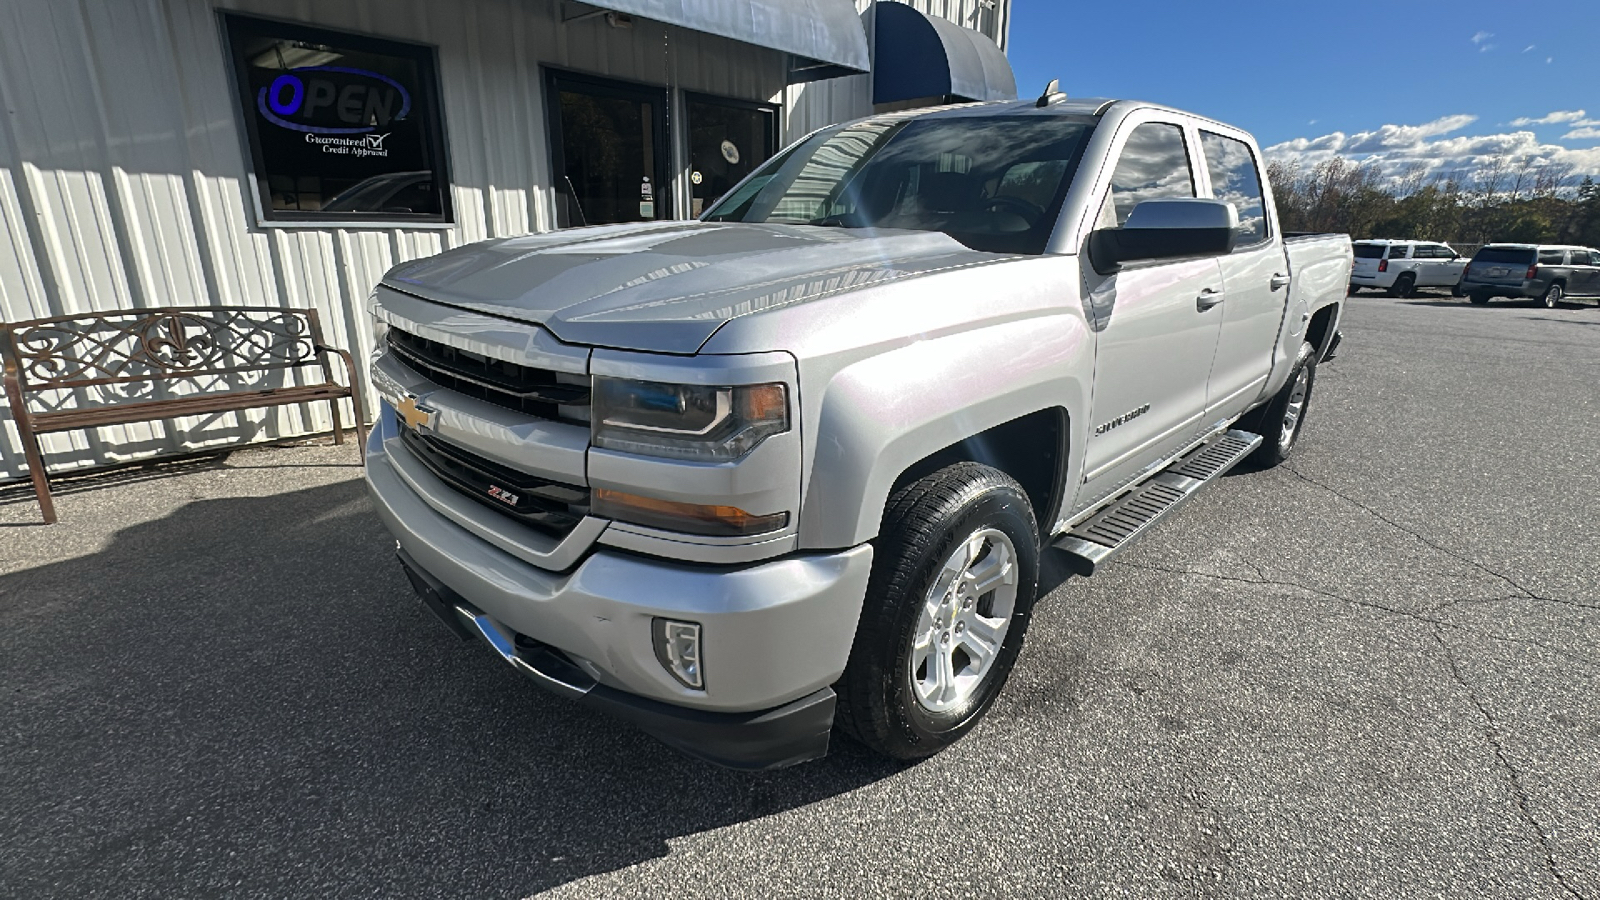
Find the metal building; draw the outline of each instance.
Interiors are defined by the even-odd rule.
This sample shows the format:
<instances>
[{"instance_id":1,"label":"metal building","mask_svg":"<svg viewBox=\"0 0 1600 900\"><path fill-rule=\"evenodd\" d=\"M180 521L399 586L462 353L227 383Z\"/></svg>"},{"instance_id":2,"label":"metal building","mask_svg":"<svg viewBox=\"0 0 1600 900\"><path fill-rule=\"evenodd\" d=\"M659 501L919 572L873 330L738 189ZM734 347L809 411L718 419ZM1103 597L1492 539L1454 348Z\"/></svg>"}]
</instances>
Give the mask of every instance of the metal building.
<instances>
[{"instance_id":1,"label":"metal building","mask_svg":"<svg viewBox=\"0 0 1600 900\"><path fill-rule=\"evenodd\" d=\"M1005 55L1010 0L594 0L160 0L76 3L8 0L0 9L0 312L5 321L90 311L215 304L317 308L334 342L363 359L371 348L363 301L382 273L396 263L474 241L588 223L690 217L781 146L814 128L883 110L958 99L1010 99L1016 91ZM54 472L224 444L328 431L324 404L47 435L45 458ZM17 433L0 402L0 481L27 476Z\"/></svg>"}]
</instances>

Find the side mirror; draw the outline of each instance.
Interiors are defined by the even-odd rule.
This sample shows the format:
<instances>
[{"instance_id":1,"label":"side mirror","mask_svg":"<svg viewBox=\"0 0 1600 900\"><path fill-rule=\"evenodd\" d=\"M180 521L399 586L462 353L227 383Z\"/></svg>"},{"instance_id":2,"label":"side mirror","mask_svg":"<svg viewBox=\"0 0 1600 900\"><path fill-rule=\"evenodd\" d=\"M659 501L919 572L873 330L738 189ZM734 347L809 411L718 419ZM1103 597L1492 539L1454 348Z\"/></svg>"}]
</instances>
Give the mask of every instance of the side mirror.
<instances>
[{"instance_id":1,"label":"side mirror","mask_svg":"<svg viewBox=\"0 0 1600 900\"><path fill-rule=\"evenodd\" d=\"M1092 262L1097 272L1108 275L1118 271L1123 263L1143 260L1166 259L1226 254L1231 252L1237 240L1238 214L1232 203L1211 199L1182 198L1145 200L1137 204L1123 227L1097 230L1091 235L1089 249Z\"/></svg>"}]
</instances>

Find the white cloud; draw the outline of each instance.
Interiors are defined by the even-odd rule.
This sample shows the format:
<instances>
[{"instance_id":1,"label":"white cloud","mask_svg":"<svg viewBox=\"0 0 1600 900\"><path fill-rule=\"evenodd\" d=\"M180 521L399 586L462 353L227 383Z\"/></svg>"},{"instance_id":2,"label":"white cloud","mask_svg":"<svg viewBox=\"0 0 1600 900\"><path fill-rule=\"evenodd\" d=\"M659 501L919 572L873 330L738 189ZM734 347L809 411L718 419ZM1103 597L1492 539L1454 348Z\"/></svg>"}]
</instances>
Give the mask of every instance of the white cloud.
<instances>
[{"instance_id":1,"label":"white cloud","mask_svg":"<svg viewBox=\"0 0 1600 900\"><path fill-rule=\"evenodd\" d=\"M1490 32L1480 30L1471 38L1471 42L1480 46L1494 36L1494 34Z\"/></svg>"},{"instance_id":2,"label":"white cloud","mask_svg":"<svg viewBox=\"0 0 1600 900\"><path fill-rule=\"evenodd\" d=\"M1551 57L1547 57L1546 63L1549 64L1553 63L1553 56Z\"/></svg>"},{"instance_id":3,"label":"white cloud","mask_svg":"<svg viewBox=\"0 0 1600 900\"><path fill-rule=\"evenodd\" d=\"M1510 125L1519 126L1578 123L1586 117L1586 110L1565 110L1553 111L1542 117L1536 118L1523 117L1511 120Z\"/></svg>"},{"instance_id":4,"label":"white cloud","mask_svg":"<svg viewBox=\"0 0 1600 900\"><path fill-rule=\"evenodd\" d=\"M1531 51L1535 49L1536 45L1530 44L1521 51L1522 53L1526 53Z\"/></svg>"},{"instance_id":5,"label":"white cloud","mask_svg":"<svg viewBox=\"0 0 1600 900\"><path fill-rule=\"evenodd\" d=\"M1385 125L1377 129L1351 134L1335 132L1317 137L1300 137L1266 148L1264 154L1271 159L1313 166L1337 155L1374 166L1388 178L1398 181L1403 173L1420 170L1425 176L1452 175L1468 179L1481 167L1501 157L1509 157L1521 164L1525 161L1535 167L1550 164L1571 165L1574 176L1600 175L1600 147L1575 148L1541 142L1531 130L1520 130L1484 135L1459 135L1453 134L1477 119L1472 115L1449 116L1419 125ZM1600 139L1600 125L1577 127L1575 123L1583 120L1581 111L1578 118L1560 120L1574 126L1562 140Z\"/></svg>"}]
</instances>

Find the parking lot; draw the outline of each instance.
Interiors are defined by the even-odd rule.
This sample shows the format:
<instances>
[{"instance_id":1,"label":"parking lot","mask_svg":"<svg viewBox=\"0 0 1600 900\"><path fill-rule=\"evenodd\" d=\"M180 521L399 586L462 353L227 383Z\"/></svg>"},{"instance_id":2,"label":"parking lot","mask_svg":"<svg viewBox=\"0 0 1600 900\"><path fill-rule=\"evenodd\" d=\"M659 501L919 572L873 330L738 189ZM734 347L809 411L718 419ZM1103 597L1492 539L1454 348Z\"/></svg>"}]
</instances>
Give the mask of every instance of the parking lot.
<instances>
[{"instance_id":1,"label":"parking lot","mask_svg":"<svg viewBox=\"0 0 1600 900\"><path fill-rule=\"evenodd\" d=\"M714 770L529 685L476 645L457 643L411 595L365 498L353 450L319 445L263 450L65 482L57 500L63 523L46 529L22 485L0 491L0 891L7 896L732 896L1415 896L1600 897L1600 308L1475 307L1441 294L1397 300L1363 296L1350 301L1340 358L1319 373L1306 434L1289 465L1227 476L1093 580L1053 578L1012 681L986 723L950 752L913 767L880 762L839 737L830 759L771 774Z\"/></svg>"}]
</instances>

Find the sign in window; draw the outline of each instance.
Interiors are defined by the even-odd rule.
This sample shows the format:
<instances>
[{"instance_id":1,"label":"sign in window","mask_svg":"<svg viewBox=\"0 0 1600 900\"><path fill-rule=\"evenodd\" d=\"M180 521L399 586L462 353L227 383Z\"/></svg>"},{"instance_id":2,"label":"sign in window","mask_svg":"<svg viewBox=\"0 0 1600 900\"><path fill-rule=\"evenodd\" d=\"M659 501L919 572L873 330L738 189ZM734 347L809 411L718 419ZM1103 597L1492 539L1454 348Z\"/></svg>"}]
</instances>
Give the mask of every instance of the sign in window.
<instances>
[{"instance_id":1,"label":"sign in window","mask_svg":"<svg viewBox=\"0 0 1600 900\"><path fill-rule=\"evenodd\" d=\"M423 46L230 15L225 18L241 106L256 174L263 218L269 221L448 221L450 212L433 50Z\"/></svg>"}]
</instances>

